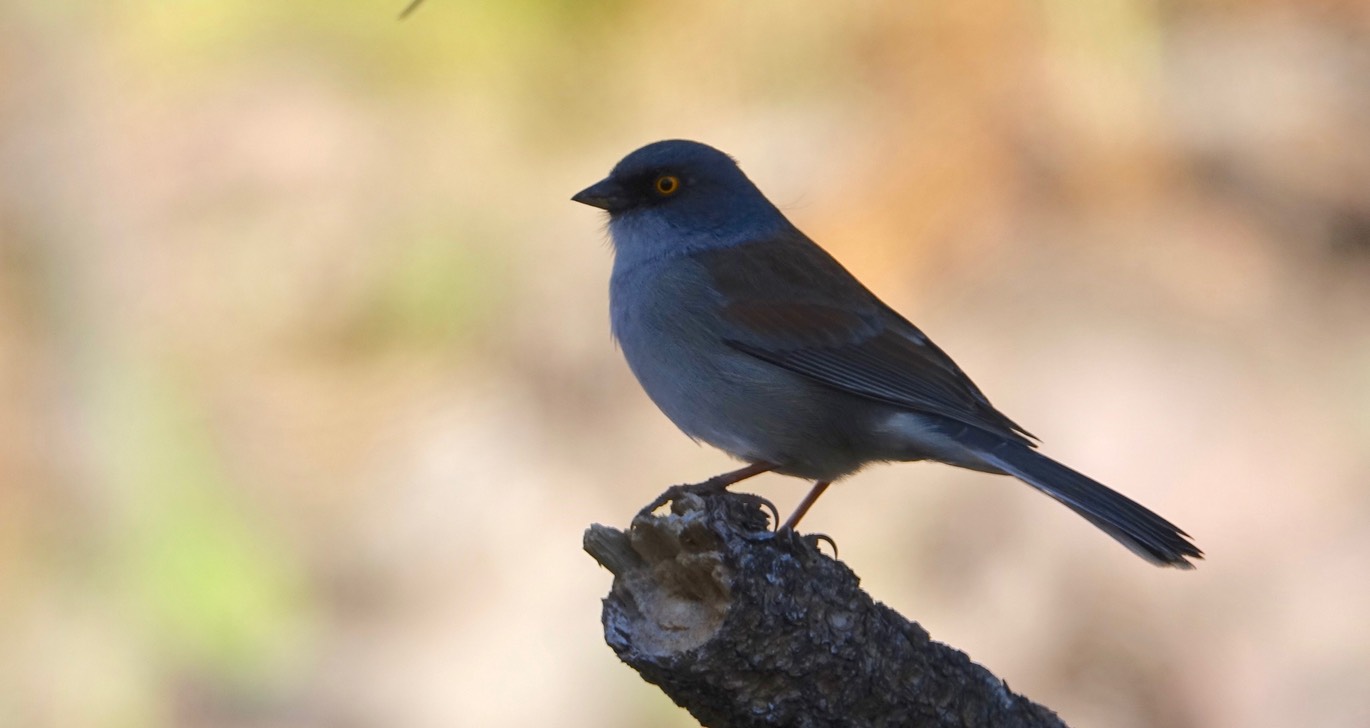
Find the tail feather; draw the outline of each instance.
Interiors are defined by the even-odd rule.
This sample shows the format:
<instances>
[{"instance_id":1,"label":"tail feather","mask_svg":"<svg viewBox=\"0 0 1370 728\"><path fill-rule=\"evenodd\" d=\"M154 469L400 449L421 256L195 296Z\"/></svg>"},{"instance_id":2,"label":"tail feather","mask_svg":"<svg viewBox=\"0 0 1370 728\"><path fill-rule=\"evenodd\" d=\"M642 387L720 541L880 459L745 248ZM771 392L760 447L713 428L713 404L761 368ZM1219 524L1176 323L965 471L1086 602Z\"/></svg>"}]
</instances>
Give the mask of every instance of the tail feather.
<instances>
[{"instance_id":1,"label":"tail feather","mask_svg":"<svg viewBox=\"0 0 1370 728\"><path fill-rule=\"evenodd\" d=\"M1155 564L1183 569L1193 569L1190 559L1202 559L1203 555L1184 531L1160 516L1117 492L1019 443L999 439L992 446L977 450L977 454L987 463L1031 485L1067 506L1141 557Z\"/></svg>"}]
</instances>

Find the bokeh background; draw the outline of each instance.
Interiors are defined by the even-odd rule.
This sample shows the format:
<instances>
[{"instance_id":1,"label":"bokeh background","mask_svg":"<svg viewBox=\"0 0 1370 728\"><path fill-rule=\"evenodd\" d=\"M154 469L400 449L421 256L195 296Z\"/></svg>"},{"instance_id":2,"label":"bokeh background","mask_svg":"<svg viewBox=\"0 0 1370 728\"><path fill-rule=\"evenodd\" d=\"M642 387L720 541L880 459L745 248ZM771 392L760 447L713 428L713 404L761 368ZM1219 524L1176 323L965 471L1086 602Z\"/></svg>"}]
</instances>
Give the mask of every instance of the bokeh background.
<instances>
[{"instance_id":1,"label":"bokeh background","mask_svg":"<svg viewBox=\"0 0 1370 728\"><path fill-rule=\"evenodd\" d=\"M597 620L610 577L579 550L590 522L621 524L663 487L732 468L725 456L690 444L642 396L607 335L607 279L611 260L600 213L567 200L631 149L662 137L694 137L728 150L791 218L951 352L1002 409L1044 438L1046 450L1149 505L1189 530L1210 558L1191 574L1150 568L1063 508L1008 480L923 463L875 468L828 492L805 524L833 536L869 591L1079 726L1370 726L1370 8L1365 2L1100 2L692 3L430 0L400 23L401 2L18 2L0 4L0 727L694 726L694 722L612 657ZM807 486L767 475L751 487L789 509Z\"/></svg>"}]
</instances>

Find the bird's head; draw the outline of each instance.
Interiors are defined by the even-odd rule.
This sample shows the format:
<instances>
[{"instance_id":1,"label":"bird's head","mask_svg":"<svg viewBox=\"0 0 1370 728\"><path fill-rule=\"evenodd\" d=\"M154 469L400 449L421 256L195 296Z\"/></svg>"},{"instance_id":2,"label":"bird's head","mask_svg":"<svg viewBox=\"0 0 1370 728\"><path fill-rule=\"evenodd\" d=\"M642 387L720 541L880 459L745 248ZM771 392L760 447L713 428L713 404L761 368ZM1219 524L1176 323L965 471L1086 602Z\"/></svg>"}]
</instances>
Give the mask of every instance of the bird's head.
<instances>
[{"instance_id":1,"label":"bird's head","mask_svg":"<svg viewBox=\"0 0 1370 728\"><path fill-rule=\"evenodd\" d=\"M639 249L669 246L696 248L733 244L770 233L785 220L728 155L704 144L683 139L654 142L627 155L614 167L609 176L574 195L572 200L608 211L612 236L618 253L650 254L663 251Z\"/></svg>"}]
</instances>

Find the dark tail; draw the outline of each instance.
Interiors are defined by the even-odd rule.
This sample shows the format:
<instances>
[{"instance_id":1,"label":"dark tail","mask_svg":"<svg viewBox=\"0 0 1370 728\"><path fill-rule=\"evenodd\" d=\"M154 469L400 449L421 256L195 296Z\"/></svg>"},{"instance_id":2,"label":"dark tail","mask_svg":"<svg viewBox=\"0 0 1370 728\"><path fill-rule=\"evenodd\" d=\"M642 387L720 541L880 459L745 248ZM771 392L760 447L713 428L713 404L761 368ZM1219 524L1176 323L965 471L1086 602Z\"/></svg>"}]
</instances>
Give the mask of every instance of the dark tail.
<instances>
[{"instance_id":1,"label":"dark tail","mask_svg":"<svg viewBox=\"0 0 1370 728\"><path fill-rule=\"evenodd\" d=\"M975 450L984 461L1033 486L1067 506L1144 559L1158 565L1186 569L1195 568L1189 559L1202 559L1203 555L1183 530L1132 500L1020 443L994 438L994 443ZM974 433L988 439L994 436L985 433Z\"/></svg>"}]
</instances>

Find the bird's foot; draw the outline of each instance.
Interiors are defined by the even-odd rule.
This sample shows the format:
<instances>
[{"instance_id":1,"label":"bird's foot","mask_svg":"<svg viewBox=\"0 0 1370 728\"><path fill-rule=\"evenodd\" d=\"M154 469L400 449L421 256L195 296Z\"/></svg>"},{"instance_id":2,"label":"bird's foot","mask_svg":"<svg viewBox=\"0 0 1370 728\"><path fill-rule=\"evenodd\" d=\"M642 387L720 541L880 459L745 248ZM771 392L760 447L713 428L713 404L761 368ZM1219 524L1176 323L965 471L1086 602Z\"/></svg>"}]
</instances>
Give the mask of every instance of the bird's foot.
<instances>
[{"instance_id":1,"label":"bird's foot","mask_svg":"<svg viewBox=\"0 0 1370 728\"><path fill-rule=\"evenodd\" d=\"M654 500L639 511L638 517L650 515L668 503L678 500L687 495L708 496L726 493L728 486L734 482L725 475L715 477L698 483L673 485L668 488ZM779 523L779 513L777 508L770 500L758 495L746 493L730 493L735 497L745 501L749 504L763 507L770 512L770 523Z\"/></svg>"},{"instance_id":2,"label":"bird's foot","mask_svg":"<svg viewBox=\"0 0 1370 728\"><path fill-rule=\"evenodd\" d=\"M639 511L639 516L649 515L669 502L674 501L687 494L708 495L721 493L731 485L759 474L773 470L775 465L762 461L750 463L742 468L715 476L700 483L676 485L669 488L651 503ZM772 523L779 523L778 511L770 501L759 499L774 515Z\"/></svg>"},{"instance_id":3,"label":"bird's foot","mask_svg":"<svg viewBox=\"0 0 1370 728\"><path fill-rule=\"evenodd\" d=\"M638 513L638 517L649 516L666 504L680 499L686 495L706 495L717 494L726 490L726 484L719 483L717 478L713 478L699 483L673 485L669 487L650 503L643 507Z\"/></svg>"},{"instance_id":4,"label":"bird's foot","mask_svg":"<svg viewBox=\"0 0 1370 728\"><path fill-rule=\"evenodd\" d=\"M673 485L638 512L637 518L650 516L668 503L676 502L687 496L705 497L721 495L728 492L727 487L736 481L729 473L698 483ZM779 510L770 500L758 495L747 493L728 493L739 502L735 505L745 508L752 507L769 512L769 517L758 514L757 533L773 534L772 527L780 522Z\"/></svg>"}]
</instances>

